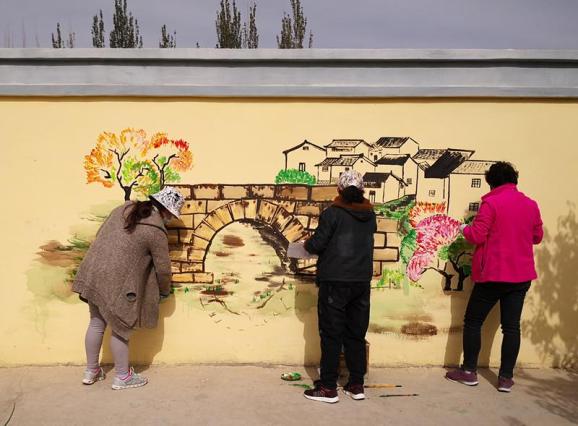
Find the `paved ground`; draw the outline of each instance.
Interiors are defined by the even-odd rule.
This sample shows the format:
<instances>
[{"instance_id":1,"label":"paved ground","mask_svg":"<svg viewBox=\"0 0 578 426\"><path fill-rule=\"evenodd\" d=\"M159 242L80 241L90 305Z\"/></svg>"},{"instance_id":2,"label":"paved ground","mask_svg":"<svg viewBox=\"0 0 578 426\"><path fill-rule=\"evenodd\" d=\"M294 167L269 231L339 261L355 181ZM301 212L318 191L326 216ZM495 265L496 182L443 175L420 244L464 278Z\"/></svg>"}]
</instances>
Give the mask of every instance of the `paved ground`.
<instances>
[{"instance_id":1,"label":"paved ground","mask_svg":"<svg viewBox=\"0 0 578 426\"><path fill-rule=\"evenodd\" d=\"M445 371L440 368L371 369L368 382L402 384L402 389L368 389L368 400L354 401L341 394L339 403L333 405L309 401L301 395L303 390L280 380L280 373L287 371L306 371L288 367L228 366L184 366L172 367L154 366L144 371L151 381L143 388L120 391L111 391L112 374L104 381L91 386L82 386L80 382L83 369L79 367L36 367L0 369L0 425L4 425L13 411L9 425L211 425L302 425L306 424L391 425L538 425L542 426L578 424L578 374L557 370L526 370L518 373L516 386L510 395L495 391L495 373L483 369L479 386L471 388L446 381L442 377ZM380 397L381 394L418 393L416 397Z\"/></svg>"}]
</instances>

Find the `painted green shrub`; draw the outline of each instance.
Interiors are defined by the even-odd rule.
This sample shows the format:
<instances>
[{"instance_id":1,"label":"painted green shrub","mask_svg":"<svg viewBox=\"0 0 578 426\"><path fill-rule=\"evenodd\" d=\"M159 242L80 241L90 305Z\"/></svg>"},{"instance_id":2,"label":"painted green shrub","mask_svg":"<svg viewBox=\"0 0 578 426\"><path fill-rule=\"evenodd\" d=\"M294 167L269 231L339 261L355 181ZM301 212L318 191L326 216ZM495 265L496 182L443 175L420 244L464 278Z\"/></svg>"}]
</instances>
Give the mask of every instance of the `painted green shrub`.
<instances>
[{"instance_id":1,"label":"painted green shrub","mask_svg":"<svg viewBox=\"0 0 578 426\"><path fill-rule=\"evenodd\" d=\"M404 273L396 270L384 269L382 272L382 276L377 284L377 288L384 288L386 287L400 289L405 277Z\"/></svg>"},{"instance_id":2,"label":"painted green shrub","mask_svg":"<svg viewBox=\"0 0 578 426\"><path fill-rule=\"evenodd\" d=\"M316 182L316 178L312 175L307 172L294 169L280 170L275 179L276 184L288 183L295 184L301 184L314 185Z\"/></svg>"}]
</instances>

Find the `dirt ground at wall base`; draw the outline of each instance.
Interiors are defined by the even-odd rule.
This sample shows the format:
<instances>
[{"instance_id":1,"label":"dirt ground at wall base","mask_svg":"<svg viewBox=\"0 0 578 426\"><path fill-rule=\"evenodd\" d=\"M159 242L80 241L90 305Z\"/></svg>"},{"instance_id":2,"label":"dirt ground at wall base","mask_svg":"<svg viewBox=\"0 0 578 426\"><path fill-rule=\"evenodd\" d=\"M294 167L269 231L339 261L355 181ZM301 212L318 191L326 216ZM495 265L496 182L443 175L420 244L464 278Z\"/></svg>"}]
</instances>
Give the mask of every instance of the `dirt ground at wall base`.
<instances>
[{"instance_id":1,"label":"dirt ground at wall base","mask_svg":"<svg viewBox=\"0 0 578 426\"><path fill-rule=\"evenodd\" d=\"M50 367L21 367L0 369L0 424L19 425L236 425L251 424L265 425L344 424L447 425L455 424L482 425L561 425L578 423L578 374L562 370L546 369L525 369L517 372L516 383L511 394L498 393L496 389L496 370L479 370L479 386L469 387L444 380L444 368L371 368L367 383L401 384L400 388L366 389L367 400L354 401L340 391L338 404L314 402L303 398L303 388L292 384L310 384L316 369L290 366L163 366L137 367L149 380L149 384L141 388L117 391L111 389L114 372L108 366L106 379L91 386L82 386L83 367L68 366ZM292 383L281 381L280 374L294 371L301 372L305 380ZM418 396L380 397L392 394L418 394Z\"/></svg>"}]
</instances>

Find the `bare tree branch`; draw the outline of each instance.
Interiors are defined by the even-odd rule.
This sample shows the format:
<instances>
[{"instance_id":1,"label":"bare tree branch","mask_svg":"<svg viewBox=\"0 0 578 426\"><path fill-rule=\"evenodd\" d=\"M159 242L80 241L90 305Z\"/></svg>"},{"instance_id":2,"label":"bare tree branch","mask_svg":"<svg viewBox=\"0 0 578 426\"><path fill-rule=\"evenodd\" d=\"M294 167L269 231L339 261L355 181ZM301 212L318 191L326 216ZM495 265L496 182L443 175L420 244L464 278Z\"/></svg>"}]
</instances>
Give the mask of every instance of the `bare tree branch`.
<instances>
[{"instance_id":1,"label":"bare tree branch","mask_svg":"<svg viewBox=\"0 0 578 426\"><path fill-rule=\"evenodd\" d=\"M271 294L268 298L264 300L262 304L256 307L256 309L260 309L264 308L267 304L276 294L285 289L285 282L283 282L281 286L276 290L276 292Z\"/></svg>"},{"instance_id":2,"label":"bare tree branch","mask_svg":"<svg viewBox=\"0 0 578 426\"><path fill-rule=\"evenodd\" d=\"M234 311L229 308L225 301L224 301L216 296L215 296L211 299L207 300L206 304L213 303L218 303L229 312L236 315L240 315L239 313ZM200 302L204 309L205 304L205 302L204 304L201 296L200 298Z\"/></svg>"}]
</instances>

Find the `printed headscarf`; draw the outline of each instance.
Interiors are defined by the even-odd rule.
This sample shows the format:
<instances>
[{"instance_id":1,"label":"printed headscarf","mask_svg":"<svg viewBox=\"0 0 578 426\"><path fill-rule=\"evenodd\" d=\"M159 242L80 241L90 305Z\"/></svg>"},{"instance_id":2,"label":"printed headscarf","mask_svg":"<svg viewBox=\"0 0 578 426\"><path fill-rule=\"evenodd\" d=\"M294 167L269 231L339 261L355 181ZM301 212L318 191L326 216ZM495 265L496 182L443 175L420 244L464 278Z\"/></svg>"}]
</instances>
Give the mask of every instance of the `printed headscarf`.
<instances>
[{"instance_id":1,"label":"printed headscarf","mask_svg":"<svg viewBox=\"0 0 578 426\"><path fill-rule=\"evenodd\" d=\"M363 178L361 174L357 171L353 170L349 170L342 173L338 180L338 186L339 190L343 190L350 186L354 186L360 190L364 190Z\"/></svg>"}]
</instances>

